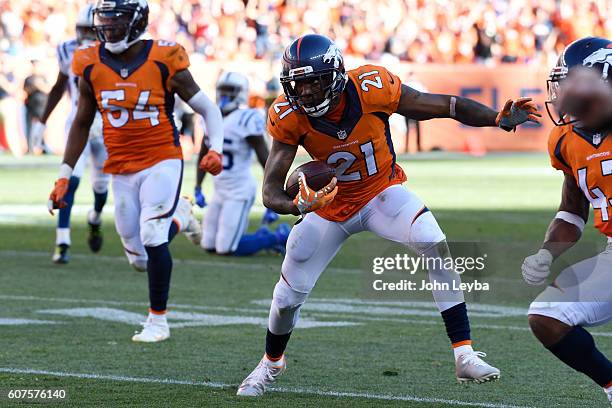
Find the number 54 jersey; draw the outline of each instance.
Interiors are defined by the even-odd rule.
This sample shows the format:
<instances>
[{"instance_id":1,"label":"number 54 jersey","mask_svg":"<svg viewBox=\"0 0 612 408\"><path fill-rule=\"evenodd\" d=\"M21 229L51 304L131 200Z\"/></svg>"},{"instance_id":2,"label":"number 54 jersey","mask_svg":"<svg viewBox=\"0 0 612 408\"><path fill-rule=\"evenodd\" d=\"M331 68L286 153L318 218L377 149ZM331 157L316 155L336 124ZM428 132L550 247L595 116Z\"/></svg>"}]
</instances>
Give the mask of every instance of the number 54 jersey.
<instances>
[{"instance_id":1,"label":"number 54 jersey","mask_svg":"<svg viewBox=\"0 0 612 408\"><path fill-rule=\"evenodd\" d=\"M591 133L570 125L555 127L551 132L548 144L548 149L552 166L574 177L578 185L593 207L594 213L594 225L601 233L612 238L612 138L604 133Z\"/></svg>"},{"instance_id":2,"label":"number 54 jersey","mask_svg":"<svg viewBox=\"0 0 612 408\"><path fill-rule=\"evenodd\" d=\"M335 167L338 181L338 192L335 199L328 205L316 212L322 217L331 221L345 221L361 209L378 194L391 185L403 183L406 179L404 172L397 163L390 132L389 117L397 108L401 93L401 80L382 66L366 65L348 72L348 80L337 111L342 112L339 121L330 121L327 117L315 118L293 110L283 94L270 107L268 118L267 130L275 140L292 145L302 145L312 158L328 163Z\"/></svg>"},{"instance_id":3,"label":"number 54 jersey","mask_svg":"<svg viewBox=\"0 0 612 408\"><path fill-rule=\"evenodd\" d=\"M98 109L102 115L104 141L108 151L108 157L104 167L104 173L119 174L134 173L152 166L164 160L182 158L178 131L175 125L173 116L174 96L170 88L169 80L177 72L189 67L189 59L183 47L173 42L145 40L143 50L130 61L122 63L98 43L81 47L75 52L72 67L75 74L88 82L95 96Z\"/></svg>"}]
</instances>

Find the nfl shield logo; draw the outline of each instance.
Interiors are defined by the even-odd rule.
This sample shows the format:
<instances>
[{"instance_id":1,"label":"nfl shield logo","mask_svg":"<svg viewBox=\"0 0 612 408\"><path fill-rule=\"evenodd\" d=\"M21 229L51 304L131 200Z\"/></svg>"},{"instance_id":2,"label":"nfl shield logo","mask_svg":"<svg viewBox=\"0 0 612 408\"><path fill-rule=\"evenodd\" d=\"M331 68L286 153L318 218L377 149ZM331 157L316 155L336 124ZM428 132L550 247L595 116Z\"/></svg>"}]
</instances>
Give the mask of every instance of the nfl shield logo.
<instances>
[{"instance_id":1,"label":"nfl shield logo","mask_svg":"<svg viewBox=\"0 0 612 408\"><path fill-rule=\"evenodd\" d=\"M599 133L593 135L593 144L595 145L599 145L601 142L601 134Z\"/></svg>"},{"instance_id":2,"label":"nfl shield logo","mask_svg":"<svg viewBox=\"0 0 612 408\"><path fill-rule=\"evenodd\" d=\"M337 131L337 137L341 140L343 140L347 138L347 134L345 130L344 129Z\"/></svg>"},{"instance_id":3,"label":"nfl shield logo","mask_svg":"<svg viewBox=\"0 0 612 408\"><path fill-rule=\"evenodd\" d=\"M127 68L122 68L120 71L120 76L123 78L127 78L128 74L128 72Z\"/></svg>"}]
</instances>

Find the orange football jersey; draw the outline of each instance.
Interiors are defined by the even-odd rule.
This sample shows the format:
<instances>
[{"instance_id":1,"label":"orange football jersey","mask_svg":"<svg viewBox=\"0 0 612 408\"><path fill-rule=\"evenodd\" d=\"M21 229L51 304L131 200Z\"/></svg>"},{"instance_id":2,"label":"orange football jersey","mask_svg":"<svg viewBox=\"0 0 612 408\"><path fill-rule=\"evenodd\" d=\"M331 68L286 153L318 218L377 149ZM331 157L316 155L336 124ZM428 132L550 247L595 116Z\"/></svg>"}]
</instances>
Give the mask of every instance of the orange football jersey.
<instances>
[{"instance_id":1,"label":"orange football jersey","mask_svg":"<svg viewBox=\"0 0 612 408\"><path fill-rule=\"evenodd\" d=\"M342 114L339 122L332 122L325 117L315 118L293 110L283 94L270 106L267 130L275 140L292 145L302 145L314 159L326 162L335 167L338 181L338 192L334 200L327 206L317 211L320 216L331 221L345 221L362 208L379 193L391 185L403 183L407 178L397 162L390 134L389 117L396 110L401 94L401 80L382 66L366 65L348 72L348 79L344 95L345 100Z\"/></svg>"},{"instance_id":2,"label":"orange football jersey","mask_svg":"<svg viewBox=\"0 0 612 408\"><path fill-rule=\"evenodd\" d=\"M594 223L595 227L608 237L612 237L612 224L610 220L612 216L612 138L603 134L592 134L569 125L555 127L551 132L548 145L548 149L553 167L573 176L581 189L593 207L595 219Z\"/></svg>"},{"instance_id":3,"label":"orange football jersey","mask_svg":"<svg viewBox=\"0 0 612 408\"><path fill-rule=\"evenodd\" d=\"M150 167L163 160L182 158L178 132L173 119L174 96L169 87L169 79L177 72L189 67L189 59L183 47L173 42L145 40L143 51L131 61L123 63L118 60L98 43L81 47L75 52L72 67L75 74L88 82L94 92L98 107L103 119L103 131L104 141L108 151L108 157L104 167L104 172L114 174L133 173Z\"/></svg>"}]
</instances>

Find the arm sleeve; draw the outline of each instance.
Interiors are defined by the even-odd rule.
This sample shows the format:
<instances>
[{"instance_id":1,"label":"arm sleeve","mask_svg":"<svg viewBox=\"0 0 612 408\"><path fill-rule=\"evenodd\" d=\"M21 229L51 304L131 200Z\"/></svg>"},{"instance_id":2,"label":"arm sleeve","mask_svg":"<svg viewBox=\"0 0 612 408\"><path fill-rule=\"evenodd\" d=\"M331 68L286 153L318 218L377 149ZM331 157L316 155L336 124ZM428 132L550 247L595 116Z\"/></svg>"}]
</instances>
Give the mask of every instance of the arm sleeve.
<instances>
[{"instance_id":1,"label":"arm sleeve","mask_svg":"<svg viewBox=\"0 0 612 408\"><path fill-rule=\"evenodd\" d=\"M243 120L242 133L242 137L245 138L251 136L263 135L265 128L265 122L263 116L257 109L252 109L247 112Z\"/></svg>"},{"instance_id":2,"label":"arm sleeve","mask_svg":"<svg viewBox=\"0 0 612 408\"><path fill-rule=\"evenodd\" d=\"M221 154L223 150L223 121L221 113L216 104L205 95L203 91L199 91L187 102L192 109L203 117L206 125L206 129L209 142L209 148Z\"/></svg>"},{"instance_id":3,"label":"arm sleeve","mask_svg":"<svg viewBox=\"0 0 612 408\"><path fill-rule=\"evenodd\" d=\"M71 62L68 57L65 51L65 43L62 43L57 46L57 56L59 68L60 72L65 75L68 76L70 72L71 66Z\"/></svg>"}]
</instances>

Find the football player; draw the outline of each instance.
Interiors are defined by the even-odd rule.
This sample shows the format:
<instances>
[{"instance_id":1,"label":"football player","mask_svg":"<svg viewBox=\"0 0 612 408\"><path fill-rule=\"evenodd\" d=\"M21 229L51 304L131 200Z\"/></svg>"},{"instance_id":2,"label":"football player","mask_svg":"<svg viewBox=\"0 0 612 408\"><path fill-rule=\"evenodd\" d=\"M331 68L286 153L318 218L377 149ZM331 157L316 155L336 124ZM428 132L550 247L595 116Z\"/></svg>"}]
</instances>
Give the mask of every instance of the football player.
<instances>
[{"instance_id":1,"label":"football player","mask_svg":"<svg viewBox=\"0 0 612 408\"><path fill-rule=\"evenodd\" d=\"M84 150L76 164L69 180L68 191L64 198L66 206L59 211L58 223L56 231L56 247L52 259L54 263L63 264L69 262L69 249L71 244L70 227L70 220L74 197L89 156L91 155L91 180L94 196L94 207L88 212L87 219L89 230L87 241L92 252L96 253L100 251L103 243L101 228L101 214L107 199L109 176L103 172L103 166L107 156L102 137L102 120L100 115L96 114L93 124L89 132L89 138ZM74 53L78 46L90 44L96 41L96 37L93 27L93 5L87 5L78 12L76 24L76 38L62 43L56 48L60 70L50 93L40 121L33 124L33 139L42 140L47 120L61 99L67 89L71 99L71 111L66 122L66 137L75 116L79 92L78 87L78 78L71 69L71 65Z\"/></svg>"},{"instance_id":2,"label":"football player","mask_svg":"<svg viewBox=\"0 0 612 408\"><path fill-rule=\"evenodd\" d=\"M589 207L593 206L595 227L607 238L607 247L601 254L567 267L536 299L529 308L529 324L535 336L547 349L568 366L587 375L607 393L608 398L612 403L612 363L597 348L591 335L584 327L601 325L612 320L612 226L612 140L610 136L612 129L612 88L610 81L612 74L612 41L602 38L589 37L575 41L563 51L547 82L549 95L547 107L551 119L557 126L551 131L548 148L552 166L564 173L561 203L557 214L548 227L541 249L536 254L526 257L521 269L524 280L531 285L546 284L553 261L579 240L589 216Z\"/></svg>"},{"instance_id":3,"label":"football player","mask_svg":"<svg viewBox=\"0 0 612 408\"><path fill-rule=\"evenodd\" d=\"M50 210L64 207L70 179L77 161L86 144L89 128L98 109L103 119L104 142L108 152L108 158L104 165L104 171L112 175L112 184L115 201L115 224L130 262L137 268L146 268L148 274L150 309L143 330L131 339L141 342L157 342L167 339L170 335L166 312L172 266L172 260L168 245L177 232L185 230L199 240L199 226L191 211L191 204L180 197L183 166L181 147L173 117L174 93L178 95L206 120L211 147L200 164L208 173L217 174L222 170L221 158L223 143L222 120L218 107L200 90L189 72L189 59L182 45L167 41L142 40L148 21L148 6L145 0L104 0L97 3L94 13L94 23L99 42L78 48L73 58L72 69L79 78L79 96L77 112L70 130L67 147L58 177L49 199Z\"/></svg>"},{"instance_id":4,"label":"football player","mask_svg":"<svg viewBox=\"0 0 612 408\"><path fill-rule=\"evenodd\" d=\"M202 236L201 247L209 252L224 255L232 254L241 256L250 255L264 249L275 249L280 252L284 251L289 229L286 224L280 224L273 233L264 224L271 224L279 218L273 211L266 209L262 221L262 227L255 234L244 234L248 226L250 210L256 196L257 184L251 170L253 152L263 169L268 158L269 151L264 138L265 120L259 110L246 107L248 99L248 77L236 72L223 72L216 83L216 99L223 116L224 135L223 148L223 172L213 178L215 192L202 221ZM195 193L201 203L206 202L200 188L206 172L198 169ZM199 155L204 155L208 149L203 149Z\"/></svg>"},{"instance_id":5,"label":"football player","mask_svg":"<svg viewBox=\"0 0 612 408\"><path fill-rule=\"evenodd\" d=\"M263 199L266 206L281 214L302 215L302 220L291 230L279 280L274 289L266 338L265 353L259 364L239 387L237 395L260 396L285 368L284 351L298 319L300 310L319 277L347 238L362 231L370 231L386 239L401 243L428 257L446 257L448 252L445 237L433 215L416 195L401 186L407 178L396 160L389 127L389 118L394 112L419 121L435 118L452 118L469 126L492 126L510 130L527 121L538 121L539 113L529 99L508 100L500 113L472 100L456 96L421 93L402 84L399 78L381 66L367 65L345 72L341 51L329 38L319 35L305 35L287 47L282 58L281 82L284 92L270 107L267 128L274 139L264 176ZM441 314L454 351L457 377L460 381L484 382L498 378L501 372L482 360L484 353L472 350L468 315L462 292L434 292L434 298ZM325 187L317 192L310 189L304 176L300 175L300 191L296 197L288 197L283 188L286 175L294 159L299 144L313 157L336 167L336 177ZM441 267L429 269L430 279L450 284L459 281L459 275L452 270ZM433 262L438 267L444 262Z\"/></svg>"}]
</instances>

